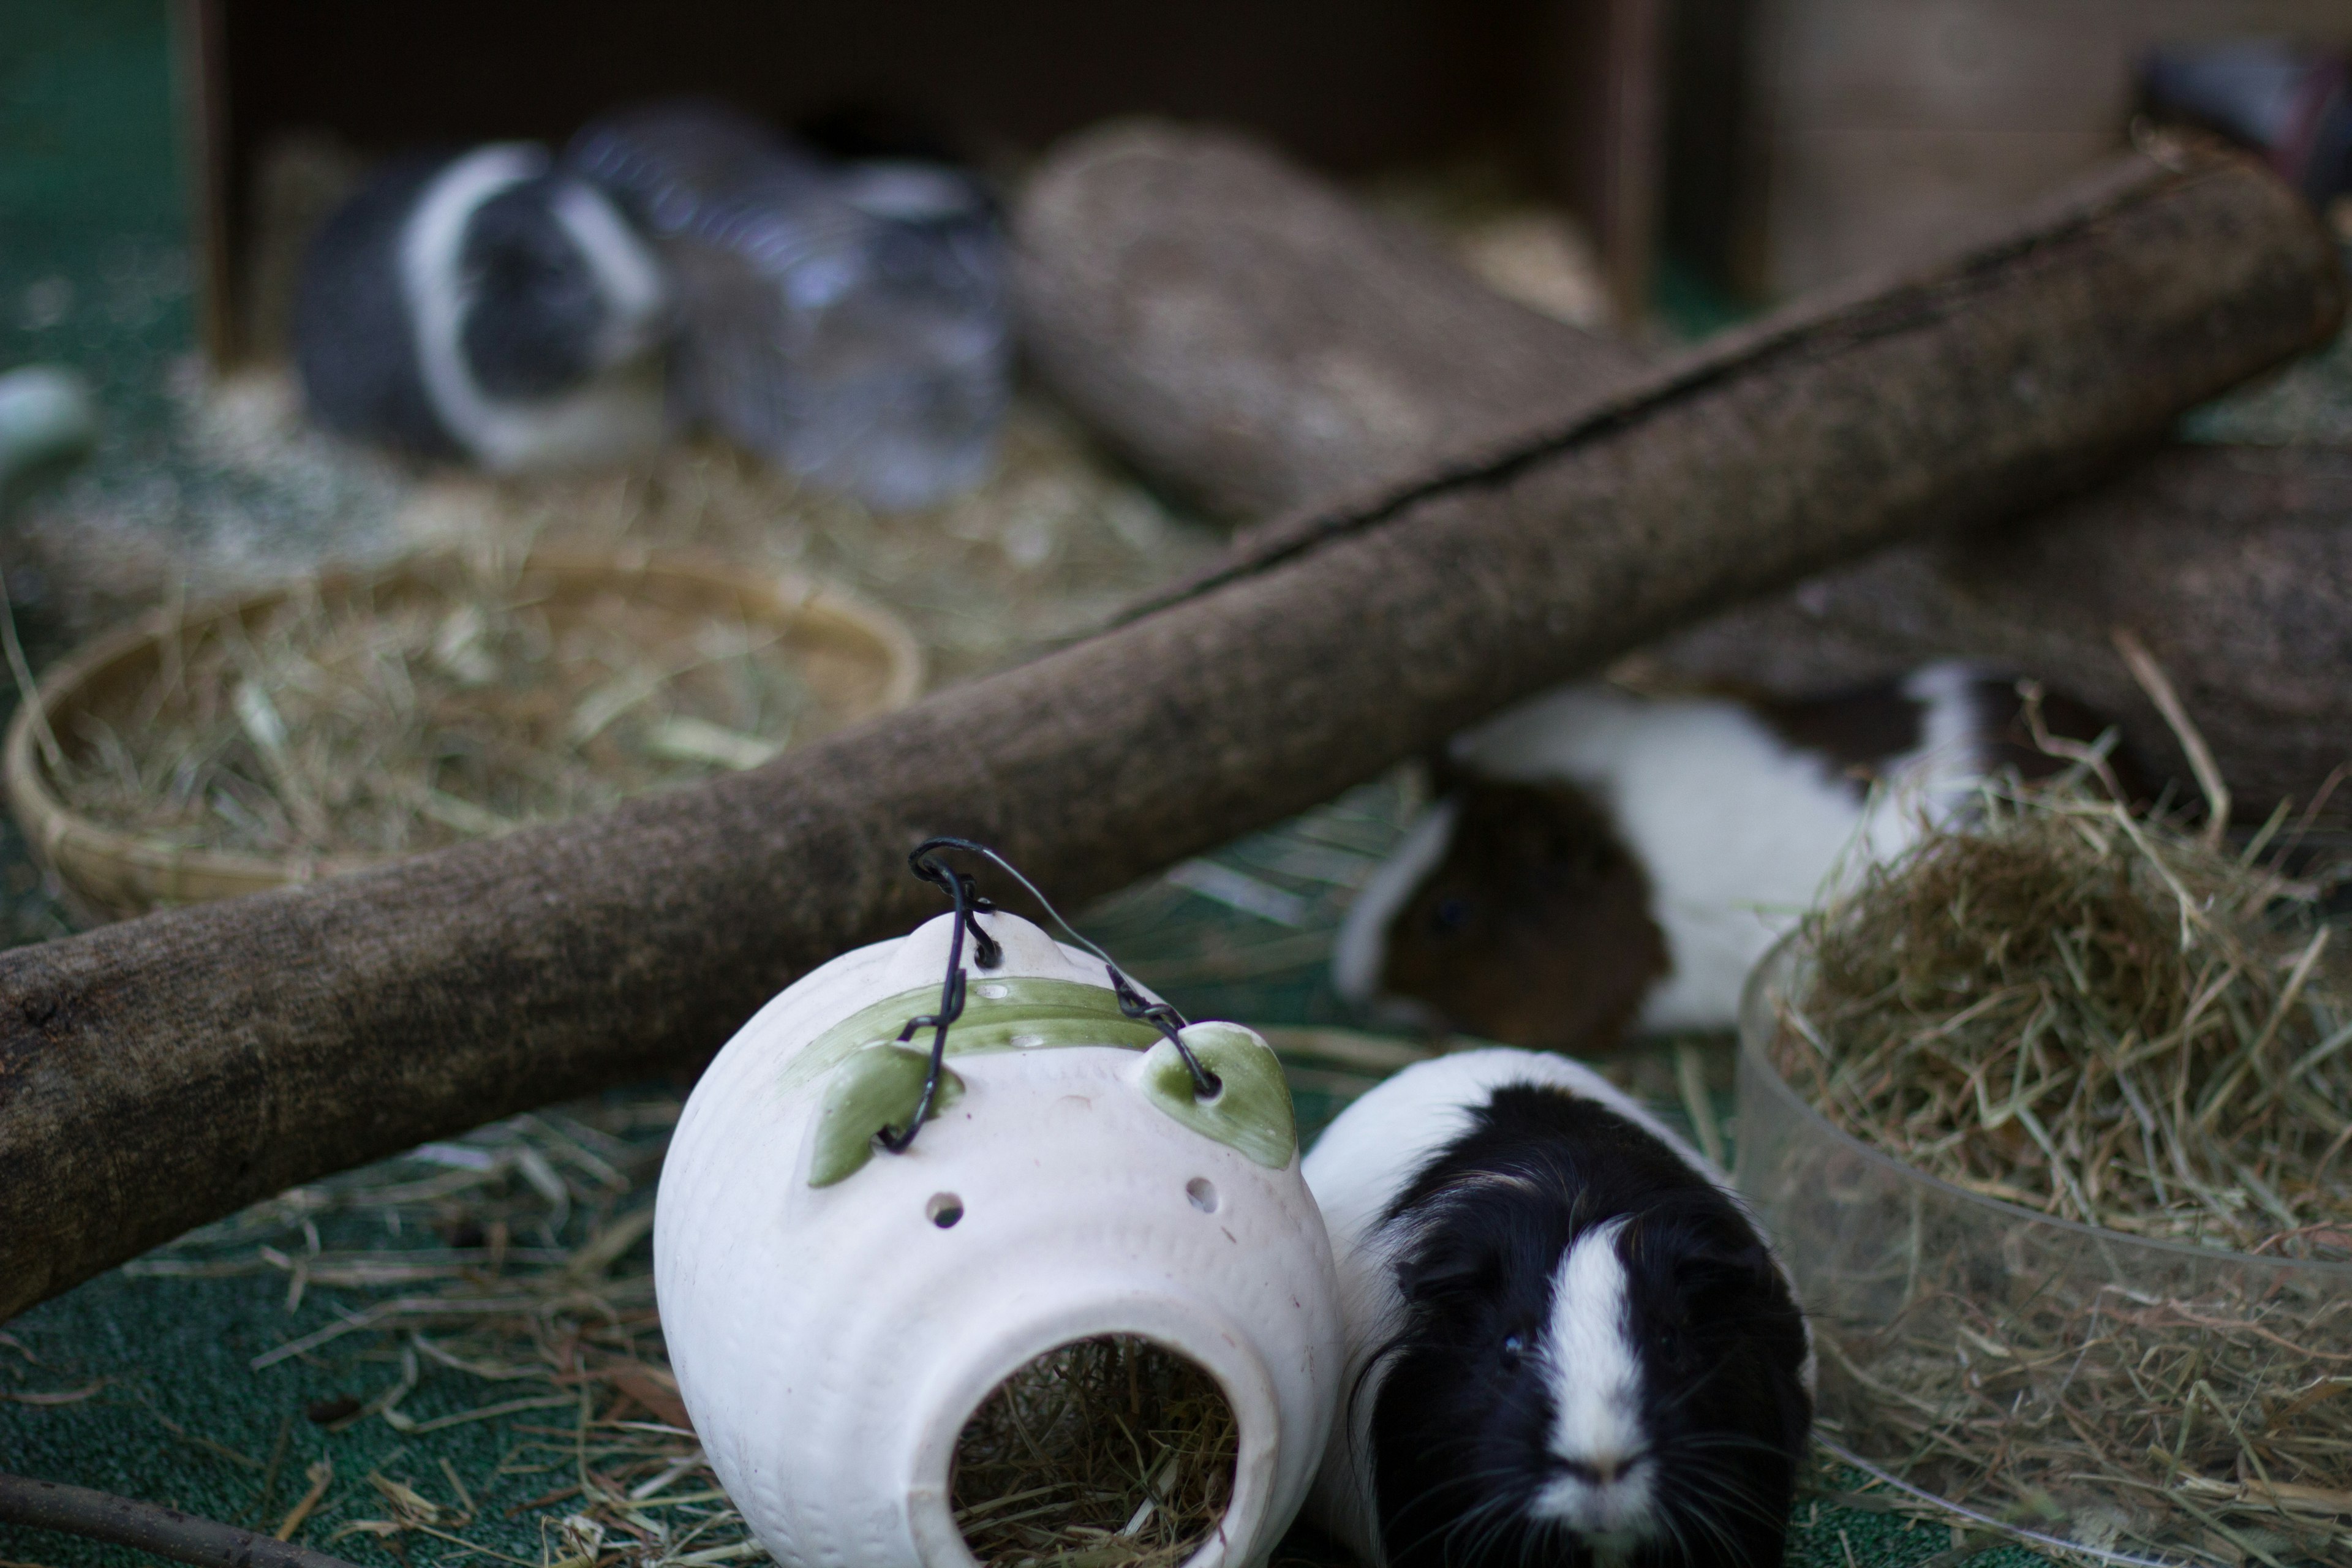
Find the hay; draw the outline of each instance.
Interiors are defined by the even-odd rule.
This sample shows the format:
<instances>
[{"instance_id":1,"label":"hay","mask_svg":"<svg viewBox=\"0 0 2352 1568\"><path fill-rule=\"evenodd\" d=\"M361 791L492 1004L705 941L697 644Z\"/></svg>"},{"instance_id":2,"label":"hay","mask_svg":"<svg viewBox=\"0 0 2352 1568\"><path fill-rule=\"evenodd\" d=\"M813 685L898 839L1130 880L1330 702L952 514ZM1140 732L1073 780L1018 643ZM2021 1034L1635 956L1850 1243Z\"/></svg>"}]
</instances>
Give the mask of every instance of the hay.
<instances>
[{"instance_id":1,"label":"hay","mask_svg":"<svg viewBox=\"0 0 2352 1568\"><path fill-rule=\"evenodd\" d=\"M2228 1563L2346 1562L2352 1533L2352 1297L2336 1265L2352 1257L2352 974L2346 936L2319 919L2315 885L2284 876L2272 849L2283 816L2235 856L2170 820L2138 820L2087 790L1986 786L1975 821L1935 833L1808 920L1809 943L1764 1054L1829 1121L1905 1163L1980 1197L2177 1248L2137 1250L1927 1195L1787 1141L1779 1224L1822 1330L1825 1435L1942 1497L1967 1500L1984 1516L2109 1551Z\"/></svg>"},{"instance_id":2,"label":"hay","mask_svg":"<svg viewBox=\"0 0 2352 1568\"><path fill-rule=\"evenodd\" d=\"M429 1451L434 1434L481 1421L503 1421L514 1438L489 1481L528 1489L528 1500L508 1513L538 1512L543 1560L585 1568L683 1568L759 1560L766 1555L710 1473L667 1368L647 1257L655 1178L683 1097L658 1090L604 1097L514 1119L346 1176L294 1189L125 1266L131 1277L279 1275L290 1310L313 1289L335 1291L339 1310L327 1324L252 1358L257 1372L291 1358L362 1350L355 1361L384 1366L384 1383L310 1417L331 1429L381 1421ZM462 1486L420 1461L408 1481L387 1487L383 1478L316 1473L298 1538L324 1548L356 1536L373 1537L398 1555L408 1548L507 1562L505 1521L472 1506ZM422 1420L402 1407L426 1377L468 1381L479 1391L461 1410Z\"/></svg>"},{"instance_id":3,"label":"hay","mask_svg":"<svg viewBox=\"0 0 2352 1568\"><path fill-rule=\"evenodd\" d=\"M2200 842L2164 820L2141 822L2091 794L1990 790L1967 828L1936 833L1808 922L1814 981L1799 1006L1809 1027L1781 1035L1776 1062L1838 1126L1937 1176L1983 1195L2133 1235L2284 1257L2352 1263L2352 939L2317 919L2314 888Z\"/></svg>"},{"instance_id":4,"label":"hay","mask_svg":"<svg viewBox=\"0 0 2352 1568\"><path fill-rule=\"evenodd\" d=\"M742 452L710 441L674 445L641 471L506 479L447 470L413 491L393 526L412 545L493 538L513 547L677 549L775 566L844 585L899 613L921 642L942 684L1016 664L1099 628L1132 600L1213 557L1221 534L1170 511L1052 405L1027 395L1014 400L995 470L975 489L924 510L890 514L816 489Z\"/></svg>"},{"instance_id":5,"label":"hay","mask_svg":"<svg viewBox=\"0 0 2352 1568\"><path fill-rule=\"evenodd\" d=\"M425 561L403 575L325 590L310 585L246 623L227 620L173 640L143 688L63 719L65 755L51 757L51 784L71 809L158 846L284 856L385 855L425 849L604 806L636 794L753 764L854 717L856 692L815 674L780 626L730 616L691 615L613 592L590 604L555 603L496 557L471 555Z\"/></svg>"},{"instance_id":6,"label":"hay","mask_svg":"<svg viewBox=\"0 0 2352 1568\"><path fill-rule=\"evenodd\" d=\"M1167 1568L1192 1556L1217 1531L1232 1495L1239 1435L1232 1410L1214 1380L1190 1360L1141 1339L1108 1335L1066 1345L1029 1363L992 1392L966 1424L959 1440L950 1492L957 1522L975 1557L988 1568L1036 1564L1065 1568Z\"/></svg>"}]
</instances>

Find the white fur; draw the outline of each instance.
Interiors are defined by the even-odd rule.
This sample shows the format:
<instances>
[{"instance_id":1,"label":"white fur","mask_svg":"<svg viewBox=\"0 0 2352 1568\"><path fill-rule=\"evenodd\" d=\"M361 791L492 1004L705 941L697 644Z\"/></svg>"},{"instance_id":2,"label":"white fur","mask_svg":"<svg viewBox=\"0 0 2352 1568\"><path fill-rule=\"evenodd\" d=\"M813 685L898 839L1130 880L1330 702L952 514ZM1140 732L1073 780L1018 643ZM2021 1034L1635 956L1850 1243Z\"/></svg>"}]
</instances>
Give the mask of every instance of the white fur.
<instances>
[{"instance_id":1,"label":"white fur","mask_svg":"<svg viewBox=\"0 0 2352 1568\"><path fill-rule=\"evenodd\" d=\"M1695 1170L1730 1194L1728 1181L1663 1123L1592 1069L1563 1057L1498 1047L1451 1054L1415 1064L1376 1086L1342 1112L1306 1155L1302 1171L1326 1221L1333 1247L1346 1339L1339 1426L1328 1446L1309 1504L1323 1525L1372 1561L1379 1561L1377 1511L1370 1490L1369 1419L1377 1396L1381 1369L1365 1372L1372 1353L1392 1338L1402 1321L1402 1301L1392 1271L1402 1226L1381 1225L1382 1214L1429 1163L1470 1130L1475 1111L1509 1084L1540 1084L1601 1103L1657 1137Z\"/></svg>"},{"instance_id":2,"label":"white fur","mask_svg":"<svg viewBox=\"0 0 2352 1568\"><path fill-rule=\"evenodd\" d=\"M1396 916L1448 851L1459 803L1447 799L1428 809L1413 823L1391 856L1379 866L1349 908L1333 949L1332 977L1336 992L1344 999L1362 1006L1375 1000L1387 956L1387 934Z\"/></svg>"},{"instance_id":3,"label":"white fur","mask_svg":"<svg viewBox=\"0 0 2352 1568\"><path fill-rule=\"evenodd\" d=\"M1636 1534L1648 1518L1654 1497L1655 1466L1643 1457L1649 1440L1641 1417L1643 1379L1632 1330L1629 1279L1617 1246L1626 1222L1617 1219L1580 1236L1561 1258L1553 1285L1551 1321L1542 1348L1556 1406L1550 1447L1554 1455L1590 1468L1591 1475L1564 1475L1548 1484L1535 1498L1530 1510L1593 1536Z\"/></svg>"},{"instance_id":4,"label":"white fur","mask_svg":"<svg viewBox=\"0 0 2352 1568\"><path fill-rule=\"evenodd\" d=\"M444 424L478 462L493 470L507 471L614 462L646 454L658 446L664 430L659 366L649 362L621 366L568 395L543 402L520 403L494 398L481 388L466 363L458 335L466 300L460 262L467 225L481 206L502 191L545 172L549 163L543 150L521 142L488 145L454 161L425 186L401 239L400 268L425 390ZM566 200L558 214L582 243L601 279L642 296L646 276L658 281L658 268L646 252L635 264L622 259L624 246L637 244L614 218L608 231L590 213L604 201L583 188L585 203Z\"/></svg>"},{"instance_id":5,"label":"white fur","mask_svg":"<svg viewBox=\"0 0 2352 1568\"><path fill-rule=\"evenodd\" d=\"M656 335L668 302L668 281L660 262L602 193L576 179L562 185L555 199L554 214L588 261L612 311L596 357L599 364L614 365L642 355L656 346Z\"/></svg>"},{"instance_id":6,"label":"white fur","mask_svg":"<svg viewBox=\"0 0 2352 1568\"><path fill-rule=\"evenodd\" d=\"M1886 785L1864 799L1818 754L1792 747L1748 708L1729 699L1643 700L1602 685L1565 686L1519 705L1454 738L1453 754L1465 765L1499 778L1532 783L1567 781L1587 789L1608 812L1652 883L1652 913L1666 942L1670 971L1645 999L1639 1024L1648 1030L1727 1027L1736 1021L1741 989L1751 968L1846 865L1894 858L1918 838L1923 821L1948 817L1985 764L1967 665L1937 663L1913 673L1903 689L1925 706L1922 745L1888 766Z\"/></svg>"}]
</instances>

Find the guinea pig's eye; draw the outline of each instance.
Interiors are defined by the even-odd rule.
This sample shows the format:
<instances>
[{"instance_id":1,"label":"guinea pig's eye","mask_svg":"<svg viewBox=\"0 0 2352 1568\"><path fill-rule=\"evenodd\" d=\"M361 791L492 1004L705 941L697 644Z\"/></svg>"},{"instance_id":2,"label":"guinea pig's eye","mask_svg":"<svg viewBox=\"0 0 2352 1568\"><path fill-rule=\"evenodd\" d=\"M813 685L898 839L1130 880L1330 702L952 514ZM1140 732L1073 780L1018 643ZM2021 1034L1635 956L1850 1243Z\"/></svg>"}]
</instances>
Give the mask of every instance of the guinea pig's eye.
<instances>
[{"instance_id":1,"label":"guinea pig's eye","mask_svg":"<svg viewBox=\"0 0 2352 1568\"><path fill-rule=\"evenodd\" d=\"M1506 1368L1517 1368L1523 1360L1526 1347L1524 1337L1517 1332L1506 1336L1501 1344L1501 1355Z\"/></svg>"},{"instance_id":2,"label":"guinea pig's eye","mask_svg":"<svg viewBox=\"0 0 2352 1568\"><path fill-rule=\"evenodd\" d=\"M1444 898L1436 904L1430 916L1431 928L1439 935L1453 934L1465 927L1471 919L1473 908L1469 900L1457 896Z\"/></svg>"}]
</instances>

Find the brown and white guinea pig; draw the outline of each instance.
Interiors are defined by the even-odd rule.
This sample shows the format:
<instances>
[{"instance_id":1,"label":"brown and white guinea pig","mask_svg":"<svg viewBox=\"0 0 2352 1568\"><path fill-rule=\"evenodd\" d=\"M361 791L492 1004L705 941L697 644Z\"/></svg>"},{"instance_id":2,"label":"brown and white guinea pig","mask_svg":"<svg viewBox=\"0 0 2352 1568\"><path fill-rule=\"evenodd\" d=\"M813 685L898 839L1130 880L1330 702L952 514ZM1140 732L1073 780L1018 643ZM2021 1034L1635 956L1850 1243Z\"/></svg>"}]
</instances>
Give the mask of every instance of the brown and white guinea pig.
<instances>
[{"instance_id":1,"label":"brown and white guinea pig","mask_svg":"<svg viewBox=\"0 0 2352 1568\"><path fill-rule=\"evenodd\" d=\"M1308 1505L1323 1527L1383 1568L1777 1568L1813 1408L1811 1335L1786 1274L1737 1195L1678 1139L1588 1068L1552 1055L1493 1047L1442 1057L1410 1067L1349 1106L1307 1154L1303 1172L1327 1222L1337 1263L1345 1339L1341 1405Z\"/></svg>"},{"instance_id":2,"label":"brown and white guinea pig","mask_svg":"<svg viewBox=\"0 0 2352 1568\"><path fill-rule=\"evenodd\" d=\"M463 458L501 472L623 461L652 451L666 435L661 354L669 320L670 286L663 264L603 192L583 179L553 171L543 148L502 142L455 156L404 159L378 174L323 223L306 254L291 321L297 368L312 416L331 430L429 457Z\"/></svg>"},{"instance_id":3,"label":"brown and white guinea pig","mask_svg":"<svg viewBox=\"0 0 2352 1568\"><path fill-rule=\"evenodd\" d=\"M1555 689L1454 737L1436 773L1440 796L1370 880L1345 920L1332 956L1335 989L1355 1005L1517 1045L1591 1054L1607 1050L1630 1025L1651 1030L1729 1027L1746 974L1841 867L1892 858L1965 804L1974 781L2005 765L2036 777L2062 765L2032 746L2016 683L1962 663L1936 663L1885 685L1814 699L1642 698L1597 683ZM2050 731L2087 742L2105 727L2085 709L2053 694L2042 701Z\"/></svg>"}]
</instances>

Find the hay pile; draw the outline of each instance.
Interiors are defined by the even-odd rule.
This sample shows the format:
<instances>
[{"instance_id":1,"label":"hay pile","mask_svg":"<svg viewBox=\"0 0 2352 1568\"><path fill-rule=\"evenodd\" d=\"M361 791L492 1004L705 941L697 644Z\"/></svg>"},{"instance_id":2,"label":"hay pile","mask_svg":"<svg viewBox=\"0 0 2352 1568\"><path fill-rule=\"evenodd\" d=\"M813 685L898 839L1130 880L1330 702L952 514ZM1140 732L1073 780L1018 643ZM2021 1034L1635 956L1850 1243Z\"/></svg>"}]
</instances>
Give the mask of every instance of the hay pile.
<instances>
[{"instance_id":1,"label":"hay pile","mask_svg":"<svg viewBox=\"0 0 2352 1568\"><path fill-rule=\"evenodd\" d=\"M2167 820L2138 820L2096 794L1988 786L1978 820L1926 839L1808 921L1811 956L1796 967L1764 1054L1787 1081L1837 1127L1969 1193L2104 1231L2062 1230L1906 1187L1790 1135L1769 1154L1780 1226L1821 1331L1824 1435L1916 1484L2005 1523L2144 1559L2290 1565L2352 1558L2352 936L2319 919L2316 885L2280 871L2281 815L2240 854ZM2102 1233L2175 1244L2164 1250L2121 1247Z\"/></svg>"},{"instance_id":2,"label":"hay pile","mask_svg":"<svg viewBox=\"0 0 2352 1568\"><path fill-rule=\"evenodd\" d=\"M2162 821L2142 822L2089 794L2030 795L1987 791L1980 822L1934 836L1810 923L1814 977L1777 1063L1836 1124L1937 1176L1987 1196L2130 1234L2284 1257L2352 1261L2352 935L2316 920L2312 889L2238 856L2210 848Z\"/></svg>"},{"instance_id":3,"label":"hay pile","mask_svg":"<svg viewBox=\"0 0 2352 1568\"><path fill-rule=\"evenodd\" d=\"M394 521L394 531L412 546L489 539L518 547L680 549L840 584L899 613L920 641L941 684L1016 664L1100 627L1133 599L1213 557L1221 534L1171 512L1100 451L1069 418L1036 397L1022 396L1009 415L997 467L979 488L929 509L891 515L814 488L732 447L706 441L672 446L641 471L506 479L447 470L415 489Z\"/></svg>"},{"instance_id":4,"label":"hay pile","mask_svg":"<svg viewBox=\"0 0 2352 1568\"><path fill-rule=\"evenodd\" d=\"M1190 1361L1140 1339L1110 1335L1066 1345L1036 1359L997 1387L968 1421L960 1437L951 1485L954 1515L971 1551L986 1568L1035 1564L1066 1568L1170 1568L1196 1552L1218 1528L1232 1494L1239 1436L1232 1410L1213 1380Z\"/></svg>"},{"instance_id":5,"label":"hay pile","mask_svg":"<svg viewBox=\"0 0 2352 1568\"><path fill-rule=\"evenodd\" d=\"M779 625L694 614L613 592L588 603L555 602L511 561L470 554L424 560L399 576L301 588L254 618L224 620L171 640L144 687L65 719L48 765L58 795L78 812L154 845L287 857L389 855L425 849L609 805L626 796L756 763L856 716L863 693L812 667Z\"/></svg>"}]
</instances>

